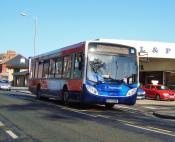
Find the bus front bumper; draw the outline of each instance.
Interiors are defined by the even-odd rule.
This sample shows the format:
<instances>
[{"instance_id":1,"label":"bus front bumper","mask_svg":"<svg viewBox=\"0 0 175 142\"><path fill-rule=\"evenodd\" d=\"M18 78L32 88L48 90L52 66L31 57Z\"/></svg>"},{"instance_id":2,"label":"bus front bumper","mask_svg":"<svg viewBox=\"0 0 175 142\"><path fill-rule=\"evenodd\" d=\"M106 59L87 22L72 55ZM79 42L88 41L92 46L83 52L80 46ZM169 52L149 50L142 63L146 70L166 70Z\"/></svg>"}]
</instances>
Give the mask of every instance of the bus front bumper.
<instances>
[{"instance_id":1,"label":"bus front bumper","mask_svg":"<svg viewBox=\"0 0 175 142\"><path fill-rule=\"evenodd\" d=\"M114 104L119 104L134 105L136 103L136 99L137 95L135 94L131 96L104 96L94 95L87 92L86 93L85 95L84 93L84 99L83 99L85 103L94 104L109 104L107 103Z\"/></svg>"}]
</instances>

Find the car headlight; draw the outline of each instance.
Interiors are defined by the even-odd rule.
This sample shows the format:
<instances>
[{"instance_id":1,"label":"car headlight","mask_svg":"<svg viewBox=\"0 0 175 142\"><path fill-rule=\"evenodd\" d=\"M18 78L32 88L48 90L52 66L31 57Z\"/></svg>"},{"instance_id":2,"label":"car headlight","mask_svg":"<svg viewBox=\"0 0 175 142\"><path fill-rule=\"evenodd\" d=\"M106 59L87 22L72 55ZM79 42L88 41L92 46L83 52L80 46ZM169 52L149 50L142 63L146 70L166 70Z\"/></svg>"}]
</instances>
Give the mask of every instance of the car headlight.
<instances>
[{"instance_id":1,"label":"car headlight","mask_svg":"<svg viewBox=\"0 0 175 142\"><path fill-rule=\"evenodd\" d=\"M163 93L164 96L169 96L169 94L167 93Z\"/></svg>"},{"instance_id":2,"label":"car headlight","mask_svg":"<svg viewBox=\"0 0 175 142\"><path fill-rule=\"evenodd\" d=\"M144 91L145 92L141 93L145 95L147 93Z\"/></svg>"},{"instance_id":3,"label":"car headlight","mask_svg":"<svg viewBox=\"0 0 175 142\"><path fill-rule=\"evenodd\" d=\"M137 95L145 95L145 91L143 92L137 92Z\"/></svg>"},{"instance_id":4,"label":"car headlight","mask_svg":"<svg viewBox=\"0 0 175 142\"><path fill-rule=\"evenodd\" d=\"M137 88L134 88L128 91L126 96L130 96L135 94L137 92Z\"/></svg>"},{"instance_id":5,"label":"car headlight","mask_svg":"<svg viewBox=\"0 0 175 142\"><path fill-rule=\"evenodd\" d=\"M88 91L89 92L95 95L98 95L98 93L97 89L92 86L88 85L86 85L86 87Z\"/></svg>"}]
</instances>

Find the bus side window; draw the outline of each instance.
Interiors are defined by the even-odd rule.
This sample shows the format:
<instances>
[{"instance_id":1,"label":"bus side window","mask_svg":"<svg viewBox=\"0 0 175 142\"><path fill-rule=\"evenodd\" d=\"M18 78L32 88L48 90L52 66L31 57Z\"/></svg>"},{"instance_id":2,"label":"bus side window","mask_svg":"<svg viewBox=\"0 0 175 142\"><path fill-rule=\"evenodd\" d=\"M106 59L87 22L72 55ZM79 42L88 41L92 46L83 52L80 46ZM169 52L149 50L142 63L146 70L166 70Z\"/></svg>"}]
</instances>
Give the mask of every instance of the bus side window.
<instances>
[{"instance_id":1,"label":"bus side window","mask_svg":"<svg viewBox=\"0 0 175 142\"><path fill-rule=\"evenodd\" d=\"M65 56L64 59L64 64L63 77L66 78L70 78L71 76L72 60L72 56Z\"/></svg>"},{"instance_id":2,"label":"bus side window","mask_svg":"<svg viewBox=\"0 0 175 142\"><path fill-rule=\"evenodd\" d=\"M39 63L40 62L36 61L35 70L34 76L36 76L33 78L38 78L38 69Z\"/></svg>"},{"instance_id":3,"label":"bus side window","mask_svg":"<svg viewBox=\"0 0 175 142\"><path fill-rule=\"evenodd\" d=\"M55 69L56 61L54 59L50 59L49 73L49 78L54 78L55 76Z\"/></svg>"},{"instance_id":4,"label":"bus side window","mask_svg":"<svg viewBox=\"0 0 175 142\"><path fill-rule=\"evenodd\" d=\"M43 72L43 76L44 78L48 78L49 76L49 61L45 61L44 63Z\"/></svg>"},{"instance_id":5,"label":"bus side window","mask_svg":"<svg viewBox=\"0 0 175 142\"><path fill-rule=\"evenodd\" d=\"M43 63L41 62L39 62L38 73L38 78L42 78L43 68Z\"/></svg>"},{"instance_id":6,"label":"bus side window","mask_svg":"<svg viewBox=\"0 0 175 142\"><path fill-rule=\"evenodd\" d=\"M55 74L55 78L61 78L62 76L62 70L63 62L62 58L58 58L56 61Z\"/></svg>"},{"instance_id":7,"label":"bus side window","mask_svg":"<svg viewBox=\"0 0 175 142\"><path fill-rule=\"evenodd\" d=\"M34 76L35 72L35 60L32 60L31 65L31 78L32 78L36 77Z\"/></svg>"},{"instance_id":8,"label":"bus side window","mask_svg":"<svg viewBox=\"0 0 175 142\"><path fill-rule=\"evenodd\" d=\"M83 69L84 65L84 57L83 53L79 53L75 55L74 62L74 71L73 78L77 78L78 79L82 78Z\"/></svg>"}]
</instances>

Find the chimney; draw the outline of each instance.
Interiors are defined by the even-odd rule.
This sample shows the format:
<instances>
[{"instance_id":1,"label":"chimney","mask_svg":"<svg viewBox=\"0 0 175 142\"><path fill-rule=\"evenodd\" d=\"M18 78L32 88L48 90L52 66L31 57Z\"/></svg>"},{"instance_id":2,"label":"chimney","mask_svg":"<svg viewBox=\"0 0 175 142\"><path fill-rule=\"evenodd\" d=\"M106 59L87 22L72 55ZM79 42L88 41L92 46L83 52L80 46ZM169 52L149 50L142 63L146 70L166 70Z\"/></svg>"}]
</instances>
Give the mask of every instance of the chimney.
<instances>
[{"instance_id":1,"label":"chimney","mask_svg":"<svg viewBox=\"0 0 175 142\"><path fill-rule=\"evenodd\" d=\"M6 59L10 59L16 56L16 52L14 51L8 50L10 51L7 51L6 55Z\"/></svg>"}]
</instances>

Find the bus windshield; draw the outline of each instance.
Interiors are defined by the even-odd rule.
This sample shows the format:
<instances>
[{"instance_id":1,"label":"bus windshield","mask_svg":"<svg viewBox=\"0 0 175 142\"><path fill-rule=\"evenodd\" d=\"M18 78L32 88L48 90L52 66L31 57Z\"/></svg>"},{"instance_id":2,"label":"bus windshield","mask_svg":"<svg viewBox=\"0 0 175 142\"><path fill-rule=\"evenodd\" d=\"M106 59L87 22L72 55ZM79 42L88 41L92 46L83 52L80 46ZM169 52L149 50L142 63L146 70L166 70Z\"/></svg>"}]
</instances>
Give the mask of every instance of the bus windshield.
<instances>
[{"instance_id":1,"label":"bus windshield","mask_svg":"<svg viewBox=\"0 0 175 142\"><path fill-rule=\"evenodd\" d=\"M121 55L103 54L95 52L94 53L90 52L89 52L88 56L87 79L94 82L104 82L109 81L107 82L125 83L130 84L137 83L137 76L138 70L136 56Z\"/></svg>"}]
</instances>

